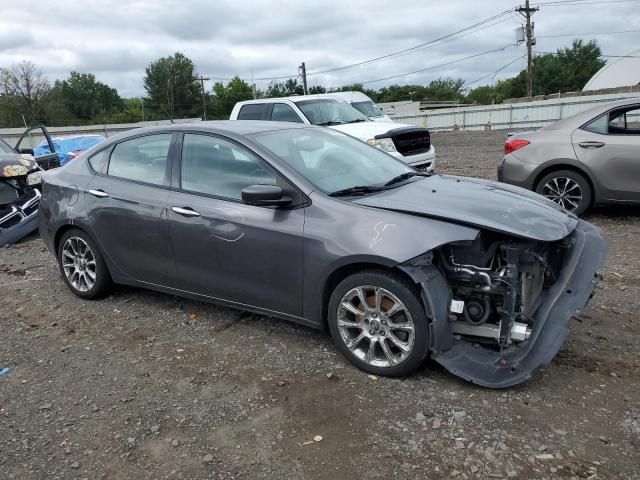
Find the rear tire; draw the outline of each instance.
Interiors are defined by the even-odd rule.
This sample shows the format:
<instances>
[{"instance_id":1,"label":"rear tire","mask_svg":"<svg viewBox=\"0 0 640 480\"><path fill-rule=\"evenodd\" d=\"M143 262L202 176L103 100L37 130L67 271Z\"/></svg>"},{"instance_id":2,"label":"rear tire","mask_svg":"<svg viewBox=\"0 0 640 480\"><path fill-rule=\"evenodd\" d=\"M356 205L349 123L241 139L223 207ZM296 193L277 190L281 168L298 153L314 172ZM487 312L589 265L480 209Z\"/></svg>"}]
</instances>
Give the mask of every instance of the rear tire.
<instances>
[{"instance_id":1,"label":"rear tire","mask_svg":"<svg viewBox=\"0 0 640 480\"><path fill-rule=\"evenodd\" d=\"M406 376L424 363L429 351L429 334L427 317L419 298L416 286L398 274L379 270L370 270L353 274L339 283L331 295L328 308L328 326L337 349L353 364L364 371L378 375L391 377Z\"/></svg>"},{"instance_id":2,"label":"rear tire","mask_svg":"<svg viewBox=\"0 0 640 480\"><path fill-rule=\"evenodd\" d=\"M59 243L57 255L59 267L64 281L72 292L83 299L97 299L103 297L110 292L113 284L104 259L98 247L88 234L79 229L73 228L64 233Z\"/></svg>"},{"instance_id":3,"label":"rear tire","mask_svg":"<svg viewBox=\"0 0 640 480\"><path fill-rule=\"evenodd\" d=\"M559 170L551 173L543 177L537 184L535 191L567 210L577 215L583 214L591 206L593 192L588 180L580 173L570 170Z\"/></svg>"}]
</instances>

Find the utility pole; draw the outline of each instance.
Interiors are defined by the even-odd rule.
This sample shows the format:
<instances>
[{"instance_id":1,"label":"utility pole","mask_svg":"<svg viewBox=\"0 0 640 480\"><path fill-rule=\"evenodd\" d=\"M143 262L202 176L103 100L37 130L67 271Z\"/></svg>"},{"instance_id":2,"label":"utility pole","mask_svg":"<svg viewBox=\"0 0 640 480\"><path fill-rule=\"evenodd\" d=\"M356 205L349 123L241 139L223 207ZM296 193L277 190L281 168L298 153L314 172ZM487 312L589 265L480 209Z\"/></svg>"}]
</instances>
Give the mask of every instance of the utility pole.
<instances>
[{"instance_id":1,"label":"utility pole","mask_svg":"<svg viewBox=\"0 0 640 480\"><path fill-rule=\"evenodd\" d=\"M536 7L530 7L529 0L526 0L524 7L522 6L516 8L516 11L525 17L526 21L526 25L525 29L527 48L527 55L528 59L527 66L527 96L532 98L533 94L532 47L535 42L533 35L533 28L534 24L532 24L531 19L532 15L540 9Z\"/></svg>"},{"instance_id":2,"label":"utility pole","mask_svg":"<svg viewBox=\"0 0 640 480\"><path fill-rule=\"evenodd\" d=\"M202 101L203 103L203 120L206 121L207 119L206 98L204 82L210 80L210 79L211 78L200 75L200 76L195 78L201 82Z\"/></svg>"},{"instance_id":3,"label":"utility pole","mask_svg":"<svg viewBox=\"0 0 640 480\"><path fill-rule=\"evenodd\" d=\"M302 62L299 68L299 72L302 77L303 84L303 88L304 96L308 94L307 82L306 69L305 62Z\"/></svg>"}]
</instances>

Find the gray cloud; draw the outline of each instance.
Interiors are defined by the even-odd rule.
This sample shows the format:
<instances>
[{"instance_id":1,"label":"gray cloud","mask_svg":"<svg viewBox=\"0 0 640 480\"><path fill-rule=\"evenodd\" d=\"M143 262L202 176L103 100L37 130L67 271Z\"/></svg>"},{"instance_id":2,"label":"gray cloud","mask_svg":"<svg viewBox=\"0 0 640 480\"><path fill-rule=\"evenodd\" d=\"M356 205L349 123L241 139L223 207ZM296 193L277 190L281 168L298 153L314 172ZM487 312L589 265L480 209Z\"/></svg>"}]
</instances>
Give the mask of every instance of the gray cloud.
<instances>
[{"instance_id":1,"label":"gray cloud","mask_svg":"<svg viewBox=\"0 0 640 480\"><path fill-rule=\"evenodd\" d=\"M297 67L303 59L311 73L364 60L407 48L441 36L515 6L517 2L507 0L431 2L403 0L378 0L303 2L296 0L265 1L155 0L96 0L43 2L35 0L4 0L0 25L0 67L26 59L32 61L52 80L66 77L71 70L95 73L99 79L114 86L125 96L143 95L142 79L145 66L155 59L180 51L192 58L199 72L216 77L228 78L237 74L246 79L297 74ZM421 49L403 56L350 69L308 77L311 85L337 86L357 81L368 81L434 66L513 43L515 29L521 21L514 13L490 27L429 48ZM570 43L572 37L548 38L544 35L586 32L600 32L640 29L640 15L636 2L543 8L535 16L538 51L550 51ZM368 85L377 88L394 83L424 83L444 75L471 81L491 73L524 53L524 47L512 46L500 52L440 68ZM604 53L618 55L627 53L640 43L640 34L597 36ZM514 74L522 68L522 62L517 62L497 75L496 80ZM264 89L269 81L259 81L258 86Z\"/></svg>"}]
</instances>

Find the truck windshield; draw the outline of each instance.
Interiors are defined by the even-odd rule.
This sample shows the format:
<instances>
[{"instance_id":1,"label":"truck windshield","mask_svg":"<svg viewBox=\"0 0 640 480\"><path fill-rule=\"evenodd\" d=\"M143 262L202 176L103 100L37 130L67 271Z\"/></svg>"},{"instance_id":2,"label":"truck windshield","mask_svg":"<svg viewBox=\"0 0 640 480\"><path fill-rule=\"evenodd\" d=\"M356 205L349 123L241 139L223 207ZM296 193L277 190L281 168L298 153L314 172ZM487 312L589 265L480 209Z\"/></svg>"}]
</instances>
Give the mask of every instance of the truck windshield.
<instances>
[{"instance_id":1,"label":"truck windshield","mask_svg":"<svg viewBox=\"0 0 640 480\"><path fill-rule=\"evenodd\" d=\"M308 127L296 129L277 130L252 134L253 140L265 148L282 161L286 163L323 192L332 193L351 188L358 188L362 190L372 190L383 188L392 180L402 175L416 175L415 170L399 160L352 137L332 129Z\"/></svg>"},{"instance_id":2,"label":"truck windshield","mask_svg":"<svg viewBox=\"0 0 640 480\"><path fill-rule=\"evenodd\" d=\"M384 115L384 112L375 104L371 101L364 101L360 102L354 102L350 105L356 109L364 115L368 117L380 117Z\"/></svg>"},{"instance_id":3,"label":"truck windshield","mask_svg":"<svg viewBox=\"0 0 640 480\"><path fill-rule=\"evenodd\" d=\"M311 124L326 126L358 122L367 120L366 116L361 113L350 105L341 101L330 99L314 99L310 100L301 100L295 102Z\"/></svg>"}]
</instances>

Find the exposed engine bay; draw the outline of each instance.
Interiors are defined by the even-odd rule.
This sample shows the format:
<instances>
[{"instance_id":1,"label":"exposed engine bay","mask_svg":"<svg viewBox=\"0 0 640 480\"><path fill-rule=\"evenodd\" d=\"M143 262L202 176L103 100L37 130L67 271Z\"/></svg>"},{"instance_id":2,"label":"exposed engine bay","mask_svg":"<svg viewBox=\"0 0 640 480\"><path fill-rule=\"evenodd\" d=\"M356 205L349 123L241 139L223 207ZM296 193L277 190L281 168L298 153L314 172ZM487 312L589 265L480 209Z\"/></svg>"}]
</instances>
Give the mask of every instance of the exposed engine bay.
<instances>
[{"instance_id":1,"label":"exposed engine bay","mask_svg":"<svg viewBox=\"0 0 640 480\"><path fill-rule=\"evenodd\" d=\"M509 239L485 231L472 243L446 245L438 250L434 263L441 269L448 281L452 298L449 313L453 333L459 338L481 344L487 347L502 350L513 344L526 341L536 327L534 316L541 303L544 290L554 283L560 269L563 251L567 248L562 242L550 243Z\"/></svg>"},{"instance_id":2,"label":"exposed engine bay","mask_svg":"<svg viewBox=\"0 0 640 480\"><path fill-rule=\"evenodd\" d=\"M39 188L42 170L30 155L11 154L7 155L0 155L0 246L13 243L37 228L37 213L41 196Z\"/></svg>"}]
</instances>

